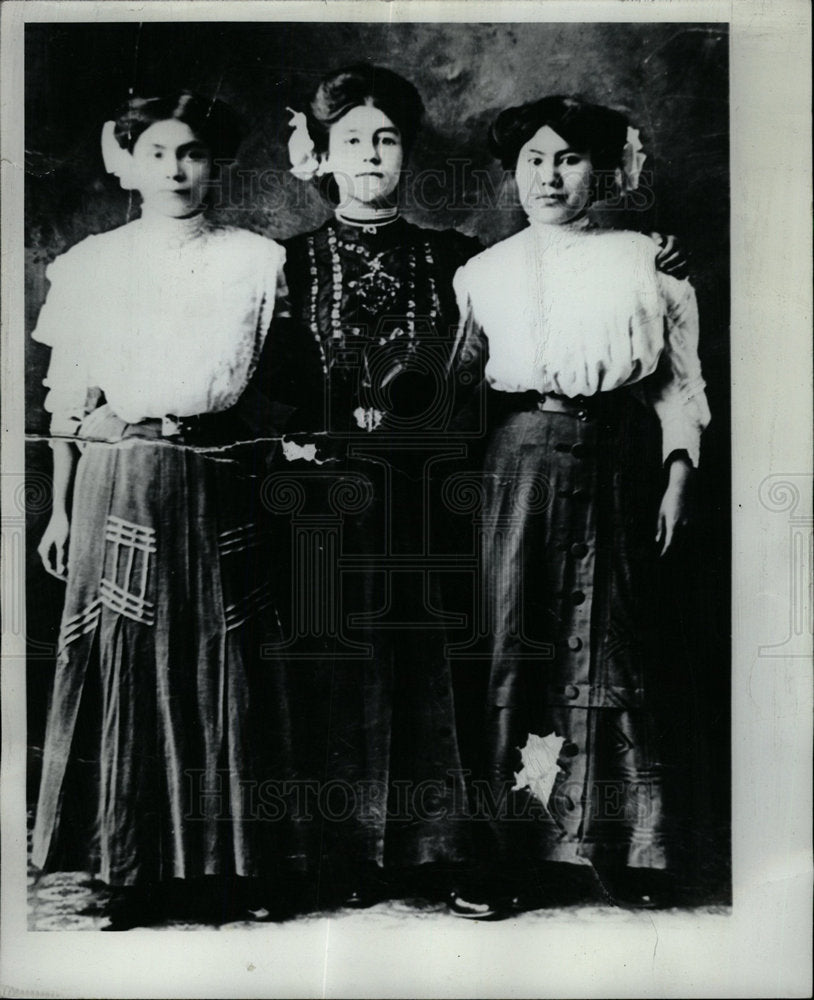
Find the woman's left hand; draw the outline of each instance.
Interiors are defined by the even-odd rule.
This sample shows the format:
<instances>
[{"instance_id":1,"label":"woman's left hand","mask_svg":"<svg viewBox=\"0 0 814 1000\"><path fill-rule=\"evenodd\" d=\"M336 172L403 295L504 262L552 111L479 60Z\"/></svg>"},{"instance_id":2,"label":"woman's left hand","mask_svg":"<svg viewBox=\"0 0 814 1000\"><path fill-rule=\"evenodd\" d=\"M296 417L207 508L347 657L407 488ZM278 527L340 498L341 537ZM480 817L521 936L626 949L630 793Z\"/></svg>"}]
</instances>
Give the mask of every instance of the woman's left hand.
<instances>
[{"instance_id":1,"label":"woman's left hand","mask_svg":"<svg viewBox=\"0 0 814 1000\"><path fill-rule=\"evenodd\" d=\"M658 517L656 543L661 546L660 556L664 556L671 547L676 537L678 529L686 527L690 522L691 486L695 470L687 457L677 457L670 463L668 484L661 502Z\"/></svg>"},{"instance_id":2,"label":"woman's left hand","mask_svg":"<svg viewBox=\"0 0 814 1000\"><path fill-rule=\"evenodd\" d=\"M656 232L649 234L659 248L655 261L657 269L677 279L682 280L688 277L688 261L683 249L677 237L673 235L665 236Z\"/></svg>"}]
</instances>

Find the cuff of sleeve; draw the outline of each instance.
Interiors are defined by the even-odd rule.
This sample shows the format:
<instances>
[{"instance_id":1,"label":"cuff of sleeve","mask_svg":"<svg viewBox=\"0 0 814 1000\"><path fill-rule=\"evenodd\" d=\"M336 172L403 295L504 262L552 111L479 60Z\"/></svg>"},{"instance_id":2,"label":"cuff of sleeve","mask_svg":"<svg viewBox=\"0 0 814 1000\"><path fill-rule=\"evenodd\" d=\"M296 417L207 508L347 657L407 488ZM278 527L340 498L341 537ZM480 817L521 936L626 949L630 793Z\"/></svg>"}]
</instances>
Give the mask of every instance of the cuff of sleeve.
<instances>
[{"instance_id":1,"label":"cuff of sleeve","mask_svg":"<svg viewBox=\"0 0 814 1000\"><path fill-rule=\"evenodd\" d=\"M53 437L58 438L76 438L81 424L81 418L75 415L54 414L50 423L50 432Z\"/></svg>"},{"instance_id":2,"label":"cuff of sleeve","mask_svg":"<svg viewBox=\"0 0 814 1000\"><path fill-rule=\"evenodd\" d=\"M681 420L674 420L662 425L662 460L666 463L671 454L676 451L686 451L693 466L697 468L699 464L700 454L700 431L697 427L691 426Z\"/></svg>"}]
</instances>

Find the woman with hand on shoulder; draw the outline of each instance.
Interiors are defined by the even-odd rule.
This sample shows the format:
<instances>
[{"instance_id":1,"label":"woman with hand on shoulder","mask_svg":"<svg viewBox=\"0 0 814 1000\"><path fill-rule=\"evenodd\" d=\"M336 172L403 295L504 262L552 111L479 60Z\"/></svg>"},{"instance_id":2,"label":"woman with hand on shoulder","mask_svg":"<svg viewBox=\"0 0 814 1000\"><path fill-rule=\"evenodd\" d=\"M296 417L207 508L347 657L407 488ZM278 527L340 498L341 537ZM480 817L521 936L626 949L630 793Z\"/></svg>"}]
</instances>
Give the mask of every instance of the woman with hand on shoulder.
<instances>
[{"instance_id":1,"label":"woman with hand on shoulder","mask_svg":"<svg viewBox=\"0 0 814 1000\"><path fill-rule=\"evenodd\" d=\"M484 366L492 420L484 467L482 572L487 602L490 665L483 775L500 810L492 819L500 874L468 900L465 893L453 900L455 911L475 917L489 911L544 900L552 862L591 864L616 899L650 902L666 884L671 844L664 809L664 765L653 709L661 671L652 598L656 562L678 544L690 516L690 490L709 413L697 350L699 326L695 294L690 283L657 271L653 240L636 232L602 230L592 223L589 209L608 176L633 187L636 176L623 170L632 137L622 113L557 95L501 113L490 132L491 148L513 174L529 226L469 261L454 278L463 319L455 367L459 372ZM660 423L661 449L648 448Z\"/></svg>"}]
</instances>

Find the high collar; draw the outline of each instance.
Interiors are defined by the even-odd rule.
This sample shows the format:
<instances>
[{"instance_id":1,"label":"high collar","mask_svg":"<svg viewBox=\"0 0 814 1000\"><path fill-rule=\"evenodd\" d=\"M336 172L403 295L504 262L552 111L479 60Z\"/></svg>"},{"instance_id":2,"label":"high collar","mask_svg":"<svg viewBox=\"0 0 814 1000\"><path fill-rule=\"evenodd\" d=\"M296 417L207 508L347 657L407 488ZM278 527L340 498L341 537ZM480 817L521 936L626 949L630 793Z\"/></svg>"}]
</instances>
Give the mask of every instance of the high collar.
<instances>
[{"instance_id":1,"label":"high collar","mask_svg":"<svg viewBox=\"0 0 814 1000\"><path fill-rule=\"evenodd\" d=\"M204 212L201 211L193 215L181 218L174 218L152 212L143 212L138 222L143 233L158 241L172 245L179 245L195 239L202 235L208 227L208 221Z\"/></svg>"},{"instance_id":2,"label":"high collar","mask_svg":"<svg viewBox=\"0 0 814 1000\"><path fill-rule=\"evenodd\" d=\"M404 241L407 224L403 217L399 215L385 224L375 225L362 225L336 217L328 222L328 226L334 230L342 243L349 244L360 244L376 250L399 244Z\"/></svg>"},{"instance_id":3,"label":"high collar","mask_svg":"<svg viewBox=\"0 0 814 1000\"><path fill-rule=\"evenodd\" d=\"M545 245L567 241L572 238L591 231L597 228L595 223L587 213L577 220L561 224L548 224L533 222L529 224L528 230L530 234L538 243Z\"/></svg>"},{"instance_id":4,"label":"high collar","mask_svg":"<svg viewBox=\"0 0 814 1000\"><path fill-rule=\"evenodd\" d=\"M337 208L334 213L337 221L343 225L357 227L369 233L392 224L399 219L399 207L378 207L366 205L360 205L344 210Z\"/></svg>"}]
</instances>

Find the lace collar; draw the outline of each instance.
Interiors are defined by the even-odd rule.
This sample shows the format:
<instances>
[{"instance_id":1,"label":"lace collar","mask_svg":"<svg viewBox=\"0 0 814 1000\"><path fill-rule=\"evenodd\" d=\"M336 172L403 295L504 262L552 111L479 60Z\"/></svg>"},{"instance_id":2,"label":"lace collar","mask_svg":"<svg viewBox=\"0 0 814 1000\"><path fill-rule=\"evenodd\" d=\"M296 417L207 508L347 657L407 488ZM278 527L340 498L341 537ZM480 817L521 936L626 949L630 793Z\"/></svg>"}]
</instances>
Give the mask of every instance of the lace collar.
<instances>
[{"instance_id":1,"label":"lace collar","mask_svg":"<svg viewBox=\"0 0 814 1000\"><path fill-rule=\"evenodd\" d=\"M179 246L200 238L211 226L205 214L202 210L194 215L182 218L174 218L165 216L158 213L143 213L138 221L141 232L146 236L163 244L173 246Z\"/></svg>"},{"instance_id":2,"label":"lace collar","mask_svg":"<svg viewBox=\"0 0 814 1000\"><path fill-rule=\"evenodd\" d=\"M531 233L536 239L544 244L560 242L579 234L589 232L598 228L596 224L589 215L584 215L573 221L561 224L531 223L528 227Z\"/></svg>"}]
</instances>

